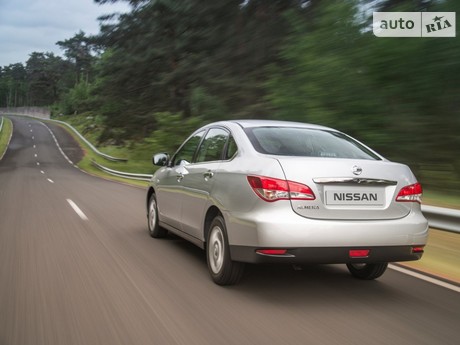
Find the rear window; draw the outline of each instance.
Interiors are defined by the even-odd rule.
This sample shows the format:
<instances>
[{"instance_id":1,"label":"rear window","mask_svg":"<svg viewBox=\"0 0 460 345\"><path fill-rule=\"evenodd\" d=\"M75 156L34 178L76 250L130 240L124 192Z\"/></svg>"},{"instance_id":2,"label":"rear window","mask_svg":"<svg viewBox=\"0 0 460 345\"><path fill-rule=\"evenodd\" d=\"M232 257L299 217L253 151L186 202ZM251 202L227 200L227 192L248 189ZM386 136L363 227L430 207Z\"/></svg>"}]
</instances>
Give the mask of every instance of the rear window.
<instances>
[{"instance_id":1,"label":"rear window","mask_svg":"<svg viewBox=\"0 0 460 345\"><path fill-rule=\"evenodd\" d=\"M259 153L288 156L314 157L337 158L363 159L372 160L380 160L380 158L371 151L356 141L342 133L331 131L304 128L286 127L256 127L252 128L246 128L245 131L254 147Z\"/></svg>"}]
</instances>

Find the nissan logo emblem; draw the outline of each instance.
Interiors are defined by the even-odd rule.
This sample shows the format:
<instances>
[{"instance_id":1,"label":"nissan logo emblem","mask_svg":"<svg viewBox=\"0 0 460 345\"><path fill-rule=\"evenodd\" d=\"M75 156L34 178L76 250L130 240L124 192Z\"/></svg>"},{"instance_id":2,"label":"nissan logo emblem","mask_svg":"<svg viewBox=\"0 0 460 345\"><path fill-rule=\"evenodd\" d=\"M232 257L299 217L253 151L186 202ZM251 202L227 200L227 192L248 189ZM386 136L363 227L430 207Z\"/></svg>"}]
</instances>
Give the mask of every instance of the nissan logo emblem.
<instances>
[{"instance_id":1,"label":"nissan logo emblem","mask_svg":"<svg viewBox=\"0 0 460 345\"><path fill-rule=\"evenodd\" d=\"M360 175L362 172L362 168L358 166L354 165L356 166L353 166L352 171L354 175Z\"/></svg>"}]
</instances>

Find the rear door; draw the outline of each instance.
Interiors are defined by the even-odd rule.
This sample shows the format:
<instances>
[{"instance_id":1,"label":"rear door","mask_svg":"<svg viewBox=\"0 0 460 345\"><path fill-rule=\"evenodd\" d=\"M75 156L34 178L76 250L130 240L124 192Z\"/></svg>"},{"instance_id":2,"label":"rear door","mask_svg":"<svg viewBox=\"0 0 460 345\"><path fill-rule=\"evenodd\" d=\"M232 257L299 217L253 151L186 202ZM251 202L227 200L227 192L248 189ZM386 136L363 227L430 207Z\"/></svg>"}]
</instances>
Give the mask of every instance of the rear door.
<instances>
[{"instance_id":1,"label":"rear door","mask_svg":"<svg viewBox=\"0 0 460 345\"><path fill-rule=\"evenodd\" d=\"M223 158L223 154L230 135L229 131L220 127L210 128L206 134L197 152L194 163L187 166L187 174L184 178L182 186L183 190L182 199L181 224L183 231L196 238L203 239L203 229L205 213L209 202L210 196L215 180L214 176L218 170Z\"/></svg>"}]
</instances>

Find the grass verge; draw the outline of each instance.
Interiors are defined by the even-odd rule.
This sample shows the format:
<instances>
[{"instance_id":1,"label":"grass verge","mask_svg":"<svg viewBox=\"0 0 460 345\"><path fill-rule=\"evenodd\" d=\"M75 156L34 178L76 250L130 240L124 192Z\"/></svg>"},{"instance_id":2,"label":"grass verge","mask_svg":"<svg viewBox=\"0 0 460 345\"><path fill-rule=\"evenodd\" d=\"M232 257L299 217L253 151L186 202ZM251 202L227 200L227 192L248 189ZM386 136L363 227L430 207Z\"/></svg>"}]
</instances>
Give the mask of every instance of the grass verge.
<instances>
[{"instance_id":1,"label":"grass verge","mask_svg":"<svg viewBox=\"0 0 460 345\"><path fill-rule=\"evenodd\" d=\"M4 116L4 120L2 130L0 133L0 159L2 159L5 152L6 152L12 132L12 124L11 120L5 117Z\"/></svg>"}]
</instances>

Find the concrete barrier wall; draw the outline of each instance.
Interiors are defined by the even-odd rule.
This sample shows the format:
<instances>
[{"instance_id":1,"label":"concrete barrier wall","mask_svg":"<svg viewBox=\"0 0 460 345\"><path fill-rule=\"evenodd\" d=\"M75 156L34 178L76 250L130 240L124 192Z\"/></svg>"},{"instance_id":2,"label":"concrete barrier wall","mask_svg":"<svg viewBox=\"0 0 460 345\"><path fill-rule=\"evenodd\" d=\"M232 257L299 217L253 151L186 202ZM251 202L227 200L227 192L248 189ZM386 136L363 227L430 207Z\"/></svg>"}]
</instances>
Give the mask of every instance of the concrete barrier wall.
<instances>
[{"instance_id":1,"label":"concrete barrier wall","mask_svg":"<svg viewBox=\"0 0 460 345\"><path fill-rule=\"evenodd\" d=\"M31 116L44 119L49 119L50 117L50 109L47 107L11 107L9 108L0 108L0 114L9 115L24 115Z\"/></svg>"}]
</instances>

